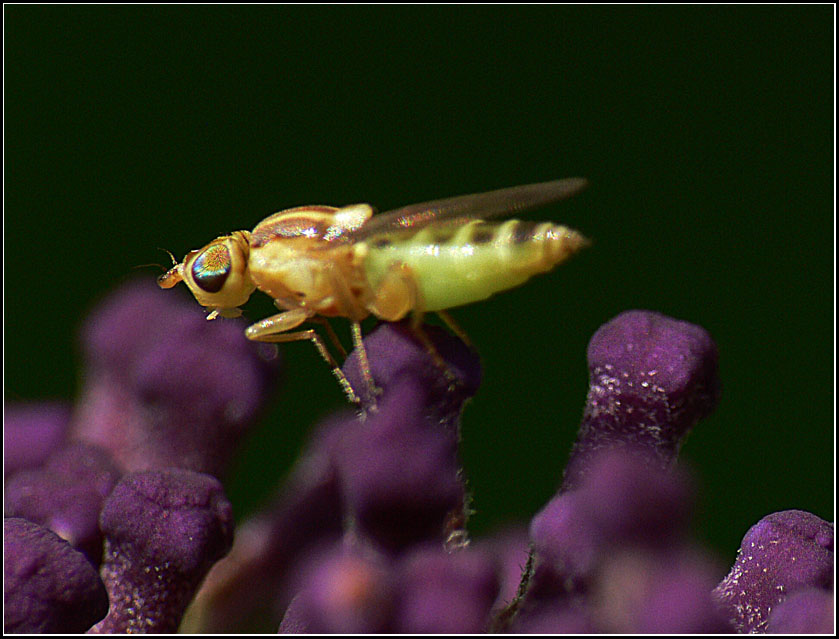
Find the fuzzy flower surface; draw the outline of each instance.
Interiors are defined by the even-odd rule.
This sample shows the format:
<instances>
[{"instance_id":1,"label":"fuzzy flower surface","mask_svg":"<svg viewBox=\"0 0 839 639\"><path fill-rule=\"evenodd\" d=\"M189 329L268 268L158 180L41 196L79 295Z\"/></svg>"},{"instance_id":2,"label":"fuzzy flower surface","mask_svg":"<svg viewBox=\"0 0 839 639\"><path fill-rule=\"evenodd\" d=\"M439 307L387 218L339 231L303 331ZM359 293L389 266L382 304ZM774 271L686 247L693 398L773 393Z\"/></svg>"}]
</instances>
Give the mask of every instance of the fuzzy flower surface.
<instances>
[{"instance_id":1,"label":"fuzzy flower surface","mask_svg":"<svg viewBox=\"0 0 839 639\"><path fill-rule=\"evenodd\" d=\"M75 633L84 632L105 615L108 609L108 598L104 586L95 569L85 557L52 531L22 518L6 517L4 521L4 631L11 633Z\"/></svg>"},{"instance_id":2,"label":"fuzzy flower surface","mask_svg":"<svg viewBox=\"0 0 839 639\"><path fill-rule=\"evenodd\" d=\"M679 446L692 427L713 410L718 396L717 355L714 343L702 328L654 313L633 310L617 317L598 330L588 347L590 385L583 420L559 492L530 523L532 553L521 596L515 600L500 628L519 632L692 633L723 632L730 630L710 594L717 580L715 566L691 542L688 531L694 496L691 478L674 463Z\"/></svg>"},{"instance_id":3,"label":"fuzzy flower surface","mask_svg":"<svg viewBox=\"0 0 839 639\"><path fill-rule=\"evenodd\" d=\"M81 396L74 406L54 403L6 405L4 429L4 517L5 631L10 632L174 632L209 567L229 550L233 538L232 510L217 476L223 476L231 456L256 419L279 372L276 351L246 342L240 322L209 323L194 305L157 289L152 281L127 284L100 304L83 328L86 369Z\"/></svg>"},{"instance_id":4,"label":"fuzzy flower surface","mask_svg":"<svg viewBox=\"0 0 839 639\"><path fill-rule=\"evenodd\" d=\"M234 455L278 379L275 349L246 342L238 320L206 322L201 312L149 284L124 287L96 310L84 330L86 369L83 391L74 408L57 405L7 407L5 575L6 632L397 633L616 633L831 632L833 621L833 527L809 512L789 511L769 515L749 531L729 576L689 535L697 482L676 461L687 433L715 409L720 393L717 346L703 328L650 311L628 311L603 324L588 345L589 389L576 442L558 491L530 521L479 539L470 535L471 493L459 455L462 409L480 387L481 369L477 353L444 330L423 325L424 339L409 322L380 324L364 340L369 370L358 352L349 354L342 371L362 402L320 422L271 502L235 525L222 483ZM43 435L29 451L25 439Z\"/></svg>"},{"instance_id":5,"label":"fuzzy flower surface","mask_svg":"<svg viewBox=\"0 0 839 639\"><path fill-rule=\"evenodd\" d=\"M126 472L169 467L186 468L220 477L225 473L233 453L252 426L277 376L277 355L274 346L250 343L243 337L244 321L206 321L204 313L187 299L159 290L152 281L132 283L104 301L87 321L82 334L86 365L83 391L77 404L71 432L76 438L105 448Z\"/></svg>"},{"instance_id":6,"label":"fuzzy flower surface","mask_svg":"<svg viewBox=\"0 0 839 639\"><path fill-rule=\"evenodd\" d=\"M768 515L752 527L744 537L734 565L729 573L715 590L715 594L725 608L737 629L742 632L757 632L766 630L774 625L781 628L792 625L791 618L807 616L798 611L812 606L814 618L823 618L825 607L817 595L788 603L787 612L779 612L773 617L773 610L787 600L791 594L804 590L833 592L833 556L834 536L833 525L808 512L797 510L789 510ZM815 621L814 627L825 626Z\"/></svg>"},{"instance_id":7,"label":"fuzzy flower surface","mask_svg":"<svg viewBox=\"0 0 839 639\"><path fill-rule=\"evenodd\" d=\"M233 540L232 507L224 495L221 484L212 476L183 469L172 469L163 471L139 471L125 476L106 501L100 517L100 525L106 540L101 574L112 604L108 615L91 630L96 633L151 632L176 632L186 607L212 564L228 552Z\"/></svg>"}]
</instances>

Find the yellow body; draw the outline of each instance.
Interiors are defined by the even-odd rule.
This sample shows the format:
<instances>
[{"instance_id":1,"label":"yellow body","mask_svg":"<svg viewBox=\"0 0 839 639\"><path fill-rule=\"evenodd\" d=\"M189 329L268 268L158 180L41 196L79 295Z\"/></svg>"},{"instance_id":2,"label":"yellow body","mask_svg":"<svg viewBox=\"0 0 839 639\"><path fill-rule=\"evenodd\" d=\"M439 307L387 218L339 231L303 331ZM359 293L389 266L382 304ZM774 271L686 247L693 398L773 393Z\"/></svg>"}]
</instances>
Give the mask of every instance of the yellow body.
<instances>
[{"instance_id":1,"label":"yellow body","mask_svg":"<svg viewBox=\"0 0 839 639\"><path fill-rule=\"evenodd\" d=\"M217 238L201 249L191 252L157 281L164 289L184 281L200 303L211 310L208 319L241 314L239 308L257 288L269 295L284 312L251 325L246 332L247 338L262 341L285 341L312 337L311 333L280 334L321 316L344 316L356 323L371 314L385 321L398 321L411 312L419 318L425 311L438 311L484 299L495 293L521 284L535 274L548 271L588 243L579 233L557 224L520 221L487 222L482 219L539 207L566 198L584 187L583 179L567 179L414 205L376 216L369 205L362 204L345 207L303 206L275 213L258 224L252 231L238 231Z\"/></svg>"},{"instance_id":2,"label":"yellow body","mask_svg":"<svg viewBox=\"0 0 839 639\"><path fill-rule=\"evenodd\" d=\"M257 288L271 296L282 312L250 325L244 333L248 339L270 343L310 339L330 366L351 402L361 401L315 330L291 331L307 321L319 322L321 317L342 316L352 320L353 339L370 393L375 398L375 389L361 338L360 321L371 314L385 321L397 321L413 313L418 337L423 338L418 319L429 310L444 314L445 309L481 300L497 292L520 285L535 274L548 271L588 243L582 235L561 225L520 221L487 222L483 219L516 213L553 203L576 193L586 184L584 180L573 178L412 205L376 216L366 203L347 207L307 206L284 210L265 219L251 231L237 231L217 238L201 249L192 251L157 280L163 289L184 281L199 303L210 310L208 318L240 315L240 307ZM427 338L423 339L443 371L451 375ZM339 350L343 349L327 323L327 329Z\"/></svg>"},{"instance_id":3,"label":"yellow body","mask_svg":"<svg viewBox=\"0 0 839 639\"><path fill-rule=\"evenodd\" d=\"M585 241L581 235L565 227L548 223L536 224L517 220L495 223L473 220L463 225L449 228L426 227L410 237L400 238L397 234L391 242L387 237L368 243L364 261L364 271L370 287L376 290L396 263L407 266L416 276L421 308L425 311L438 311L482 300L498 292L518 286L536 274L548 271L578 250Z\"/></svg>"}]
</instances>

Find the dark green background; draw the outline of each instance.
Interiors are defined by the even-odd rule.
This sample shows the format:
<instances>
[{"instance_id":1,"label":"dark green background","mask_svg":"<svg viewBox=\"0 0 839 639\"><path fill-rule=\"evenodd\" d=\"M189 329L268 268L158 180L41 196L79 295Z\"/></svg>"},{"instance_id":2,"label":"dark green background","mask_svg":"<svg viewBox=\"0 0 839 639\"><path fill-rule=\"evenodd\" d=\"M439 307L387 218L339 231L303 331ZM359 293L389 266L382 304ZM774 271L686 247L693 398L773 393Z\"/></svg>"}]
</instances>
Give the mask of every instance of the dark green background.
<instances>
[{"instance_id":1,"label":"dark green background","mask_svg":"<svg viewBox=\"0 0 839 639\"><path fill-rule=\"evenodd\" d=\"M483 356L485 382L463 418L463 459L475 496L473 527L478 533L535 513L553 494L575 435L586 392L585 344L599 325L626 308L649 308L704 325L718 342L724 391L717 413L695 429L682 455L696 470L703 489L696 530L728 562L748 527L770 511L801 507L833 520L834 484L833 359L833 8L829 6L560 7L5 6L5 399L73 397L79 383L77 327L93 303L129 274L154 278L158 271L134 266L168 260L158 246L180 255L227 231L251 227L274 210L300 204L369 201L382 210L427 199L575 175L592 180L585 195L535 215L577 226L596 242L577 260L512 292L454 312ZM277 394L272 414L250 444L230 488L240 516L260 502L288 468L312 423L343 403L339 389L309 344L287 345L287 382ZM264 296L247 307L255 320L272 310Z\"/></svg>"}]
</instances>

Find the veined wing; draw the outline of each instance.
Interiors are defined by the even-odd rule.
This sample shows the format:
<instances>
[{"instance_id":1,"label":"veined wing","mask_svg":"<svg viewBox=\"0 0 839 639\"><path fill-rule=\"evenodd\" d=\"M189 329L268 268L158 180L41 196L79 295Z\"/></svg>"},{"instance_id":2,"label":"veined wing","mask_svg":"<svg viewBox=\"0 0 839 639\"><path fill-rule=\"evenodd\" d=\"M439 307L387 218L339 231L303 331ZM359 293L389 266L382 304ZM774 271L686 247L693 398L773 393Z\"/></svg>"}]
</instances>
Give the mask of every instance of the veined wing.
<instances>
[{"instance_id":1,"label":"veined wing","mask_svg":"<svg viewBox=\"0 0 839 639\"><path fill-rule=\"evenodd\" d=\"M410 205L373 216L357 229L342 236L340 240L357 241L367 239L378 234L402 231L415 231L433 223L457 224L473 219L483 219L516 214L542 207L571 197L583 189L588 183L584 178L569 178L552 181L513 187L475 194L459 196Z\"/></svg>"}]
</instances>

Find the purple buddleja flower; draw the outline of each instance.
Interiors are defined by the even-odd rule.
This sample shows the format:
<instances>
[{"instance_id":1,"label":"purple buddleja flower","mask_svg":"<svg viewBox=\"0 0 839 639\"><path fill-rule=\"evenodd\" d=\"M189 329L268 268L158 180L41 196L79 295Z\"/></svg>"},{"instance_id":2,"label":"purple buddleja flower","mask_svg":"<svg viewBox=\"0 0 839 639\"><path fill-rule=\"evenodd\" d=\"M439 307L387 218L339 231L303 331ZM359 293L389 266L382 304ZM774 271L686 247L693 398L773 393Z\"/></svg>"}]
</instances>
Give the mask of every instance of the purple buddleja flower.
<instances>
[{"instance_id":1,"label":"purple buddleja flower","mask_svg":"<svg viewBox=\"0 0 839 639\"><path fill-rule=\"evenodd\" d=\"M6 508L41 521L75 540L85 539L97 508L104 545L100 580L81 576L94 570L82 555L52 533L28 521L13 518L6 523L6 631L81 632L103 617L110 596L110 612L91 632L187 632L402 633L718 633L737 629L779 632L830 632L832 628L832 526L805 512L779 513L755 525L730 577L694 546L687 531L694 501L693 482L674 462L682 441L691 428L715 407L719 391L716 348L704 329L651 312L629 311L599 329L589 347L591 386L580 432L559 492L531 521L529 530L471 541L467 529L470 500L457 452L461 407L480 385L478 356L445 331L424 325L424 340L406 322L380 325L364 340L370 371L354 351L342 369L363 404L323 421L271 505L239 527L231 554L222 560L232 543L231 507L214 475L221 475L277 374L273 347L246 342L241 321L206 321L200 308L152 285L131 285L97 310L85 332L88 367L82 399L74 415L70 435L100 445L129 472L107 493L120 472L88 445L67 443L67 412L26 407L8 413L15 425L6 435L13 474L7 479ZM43 433L43 442L26 451L26 433Z\"/></svg>"},{"instance_id":2,"label":"purple buddleja flower","mask_svg":"<svg viewBox=\"0 0 839 639\"><path fill-rule=\"evenodd\" d=\"M469 546L494 558L496 563L499 582L499 587L496 599L492 606L493 614L498 613L508 605L517 595L521 582L521 577L526 567L530 542L527 529L523 526L517 525L497 531L489 536L484 536L474 540Z\"/></svg>"},{"instance_id":3,"label":"purple buddleja flower","mask_svg":"<svg viewBox=\"0 0 839 639\"><path fill-rule=\"evenodd\" d=\"M835 634L835 624L834 595L832 591L819 588L804 588L789 595L780 603L773 608L768 621L767 632L779 634Z\"/></svg>"},{"instance_id":4,"label":"purple buddleja flower","mask_svg":"<svg viewBox=\"0 0 839 639\"><path fill-rule=\"evenodd\" d=\"M45 402L26 404L4 404L4 435L4 476L7 477L20 470L39 466L49 455L63 443L70 424L71 406L61 402Z\"/></svg>"},{"instance_id":5,"label":"purple buddleja flower","mask_svg":"<svg viewBox=\"0 0 839 639\"><path fill-rule=\"evenodd\" d=\"M227 553L232 543L233 533L232 509L218 480L208 475L180 469L130 473L124 476L108 498L102 511L100 524L105 537L105 552L101 572L111 603L109 614L90 631L98 633L149 632L176 632L185 609L212 564Z\"/></svg>"},{"instance_id":6,"label":"purple buddleja flower","mask_svg":"<svg viewBox=\"0 0 839 639\"><path fill-rule=\"evenodd\" d=\"M279 629L283 633L470 633L486 631L490 618L490 612L499 590L499 566L495 558L483 551L464 547L451 551L444 550L439 544L419 545L397 557L386 555L351 540L325 548L321 555L311 558L299 578L299 590L288 608Z\"/></svg>"},{"instance_id":7,"label":"purple buddleja flower","mask_svg":"<svg viewBox=\"0 0 839 639\"><path fill-rule=\"evenodd\" d=\"M517 619L513 631L518 634L536 634L540 635L555 634L565 634L576 635L597 633L589 610L583 605L571 600L560 605L542 608L536 613L531 613Z\"/></svg>"},{"instance_id":8,"label":"purple buddleja flower","mask_svg":"<svg viewBox=\"0 0 839 639\"><path fill-rule=\"evenodd\" d=\"M452 533L462 530L466 493L459 471L457 456L457 441L451 432L427 420L425 408L428 404L428 394L421 380L407 372L400 380L391 380L385 393L379 400L379 410L346 429L334 452L334 462L338 472L346 516L354 532L389 552L399 552L414 544L436 538L442 546Z\"/></svg>"},{"instance_id":9,"label":"purple buddleja flower","mask_svg":"<svg viewBox=\"0 0 839 639\"><path fill-rule=\"evenodd\" d=\"M479 357L459 340L437 327L424 326L423 330L442 359L442 367L411 331L408 322L397 324L382 324L365 339L372 378L381 392L377 399L378 410L368 412L366 419L352 419L345 424L333 450L333 463L337 469L344 502L345 516L355 534L361 535L387 552L400 552L412 544L434 540L454 544L463 542L468 506L468 497L461 474L457 451L460 417L464 402L476 391L480 381ZM357 354L353 351L343 369L354 388L365 389Z\"/></svg>"},{"instance_id":10,"label":"purple buddleja flower","mask_svg":"<svg viewBox=\"0 0 839 639\"><path fill-rule=\"evenodd\" d=\"M591 631L617 633L677 633L726 632L729 628L710 594L720 573L717 566L694 550L688 539L689 511L693 500L689 478L678 469L665 470L649 463L650 457L624 448L603 450L590 458L591 465L578 489L560 493L531 522L531 537L535 551L534 566L527 594L512 629L517 632L561 632L572 622L590 626ZM550 623L562 623L551 630Z\"/></svg>"},{"instance_id":11,"label":"purple buddleja flower","mask_svg":"<svg viewBox=\"0 0 839 639\"><path fill-rule=\"evenodd\" d=\"M715 407L719 388L716 346L702 328L651 312L631 311L614 318L598 330L589 344L590 387L582 424L559 492L532 521L530 531L534 551L522 585L527 589L499 619L520 632L565 632L572 628L603 632L714 632L728 629L709 594L716 576L713 565L697 558L686 532L694 500L690 478L672 465L682 440L689 430ZM621 597L617 577L632 574L627 565L636 569L636 598ZM677 593L682 607L672 605L672 593Z\"/></svg>"},{"instance_id":12,"label":"purple buddleja flower","mask_svg":"<svg viewBox=\"0 0 839 639\"><path fill-rule=\"evenodd\" d=\"M276 377L277 359L275 346L246 341L243 334L245 323L235 320L207 321L201 308L172 292L160 290L152 281L129 284L103 302L88 320L83 335L86 365L83 393L74 418L74 436L103 447L128 471L176 467L222 476L239 442L255 419Z\"/></svg>"},{"instance_id":13,"label":"purple buddleja flower","mask_svg":"<svg viewBox=\"0 0 839 639\"><path fill-rule=\"evenodd\" d=\"M19 472L10 477L5 486L5 515L22 517L50 529L86 555L94 565L98 565L102 552L102 538L99 528L99 515L104 501L122 474L105 451L97 447L81 443L71 443L55 451L41 467Z\"/></svg>"},{"instance_id":14,"label":"purple buddleja flower","mask_svg":"<svg viewBox=\"0 0 839 639\"><path fill-rule=\"evenodd\" d=\"M151 490L154 479L142 484L154 493L152 498L128 487L140 480L130 474L112 494L115 483L124 471L170 466L161 477L176 476L174 468L196 469L221 475L248 428L254 423L277 377L278 361L275 346L246 341L241 321L206 322L202 309L173 292L161 291L151 281L130 283L106 299L92 314L83 331L86 366L82 396L75 408L55 403L5 406L4 456L7 479L4 487L6 512L43 524L84 552L95 565L103 555L103 531L106 538L103 572L113 599L110 617L99 626L100 632L119 628L176 629L182 612L206 570L230 543L229 509L215 480L176 480L167 489ZM35 603L55 600L50 583L32 572L31 584L15 586ZM192 539L177 546L178 520L182 528ZM169 535L170 540L147 538L150 529ZM60 628L70 632L86 631L102 614L83 628ZM58 600L54 618L64 616ZM62 574L60 564L54 573L60 585ZM70 584L74 578L71 565L66 572ZM174 560L166 559L166 543ZM154 556L156 543L163 559ZM111 508L101 511L107 497Z\"/></svg>"},{"instance_id":15,"label":"purple buddleja flower","mask_svg":"<svg viewBox=\"0 0 839 639\"><path fill-rule=\"evenodd\" d=\"M426 347L411 328L410 321L406 320L398 323L382 323L363 340L368 357L372 378L383 395L392 381L399 381L405 371L409 371L423 382L429 397L425 408L428 418L438 418L443 424L451 427L457 425L464 402L475 394L481 382L481 370L478 356L461 341L438 327L423 324L422 330L437 352L445 365L445 370L441 370L441 362L435 360ZM342 370L366 407L376 400L370 397L370 390L362 373L358 353L354 350L348 357Z\"/></svg>"},{"instance_id":16,"label":"purple buddleja flower","mask_svg":"<svg viewBox=\"0 0 839 639\"><path fill-rule=\"evenodd\" d=\"M378 567L389 566L398 556L423 543L454 548L467 541L463 537L468 500L457 457L459 418L463 403L477 387L481 375L477 355L442 330L424 327L455 380L451 381L405 325L380 324L364 341L376 386L382 391L361 417L351 410L327 419L316 432L272 508L241 526L253 536L250 543L236 543L230 556L211 572L186 620L190 631L215 632L229 628L230 619L263 618L266 600L276 605L285 630L293 621L298 628L312 604L314 595L298 595L283 618L284 609L297 593L312 586L303 585L299 578L337 543L341 553L374 561ZM363 396L364 381L357 366L357 355L351 354L344 370L359 394ZM265 586L262 602L236 594ZM266 632L272 628L245 626L253 630ZM372 623L366 631L375 632L380 627ZM326 603L322 592L315 600Z\"/></svg>"},{"instance_id":17,"label":"purple buddleja flower","mask_svg":"<svg viewBox=\"0 0 839 639\"><path fill-rule=\"evenodd\" d=\"M717 564L687 545L666 550L635 547L615 548L613 554L605 555L589 594L594 619L598 632L644 634L708 634L731 633L732 629L710 593L721 572Z\"/></svg>"},{"instance_id":18,"label":"purple buddleja flower","mask_svg":"<svg viewBox=\"0 0 839 639\"><path fill-rule=\"evenodd\" d=\"M573 488L585 473L590 455L603 448L629 445L646 453L663 467L667 467L675 458L684 438L696 423L715 409L719 395L718 358L716 346L707 332L701 327L649 311L626 311L603 325L591 339L588 349L590 384L583 420L565 472L563 489Z\"/></svg>"},{"instance_id":19,"label":"purple buddleja flower","mask_svg":"<svg viewBox=\"0 0 839 639\"><path fill-rule=\"evenodd\" d=\"M694 504L694 491L691 477L681 468L662 469L649 463L649 458L637 449L622 448L603 450L589 458L587 481L574 494L577 501L577 515L586 521L602 544L629 544L661 548L681 541L687 535Z\"/></svg>"},{"instance_id":20,"label":"purple buddleja flower","mask_svg":"<svg viewBox=\"0 0 839 639\"><path fill-rule=\"evenodd\" d=\"M310 552L318 552L324 543L331 545L343 535L343 515L337 474L331 459L331 450L346 420L332 419L323 424L315 433L270 507L237 526L235 540L230 554L213 567L188 612L181 630L192 633L215 632L270 632L276 628L295 591L287 582L297 565L305 563Z\"/></svg>"},{"instance_id":21,"label":"purple buddleja flower","mask_svg":"<svg viewBox=\"0 0 839 639\"><path fill-rule=\"evenodd\" d=\"M626 547L652 548L660 551L673 545L680 545L686 537L694 498L690 478L680 468L665 470L649 464L649 458L641 452L627 448L604 449L589 457L590 466L583 482L576 490L559 493L532 519L530 533L538 559L534 595L546 588L556 587L556 593L584 590L602 564L604 554Z\"/></svg>"},{"instance_id":22,"label":"purple buddleja flower","mask_svg":"<svg viewBox=\"0 0 839 639\"><path fill-rule=\"evenodd\" d=\"M350 634L387 632L390 626L394 599L392 569L387 559L377 553L364 550L353 544L338 543L309 559L299 578L299 590L292 601L279 627L279 633L335 633Z\"/></svg>"},{"instance_id":23,"label":"purple buddleja flower","mask_svg":"<svg viewBox=\"0 0 839 639\"><path fill-rule=\"evenodd\" d=\"M4 633L81 633L106 615L108 609L107 593L95 569L86 558L54 533L36 524L20 518L4 518Z\"/></svg>"},{"instance_id":24,"label":"purple buddleja flower","mask_svg":"<svg viewBox=\"0 0 839 639\"><path fill-rule=\"evenodd\" d=\"M499 571L500 567L492 556L482 551L469 548L461 548L448 553L438 545L416 549L401 558L395 570L396 589L393 631L400 633L421 634L446 634L483 632L487 630L490 618L490 612L498 594L500 584Z\"/></svg>"},{"instance_id":25,"label":"purple buddleja flower","mask_svg":"<svg viewBox=\"0 0 839 639\"><path fill-rule=\"evenodd\" d=\"M528 586L528 596L530 600L549 599L579 590L582 586L579 582L588 580L597 568L604 542L601 533L587 515L583 496L575 491L556 495L531 521L530 535L536 560L532 567L533 575Z\"/></svg>"},{"instance_id":26,"label":"purple buddleja flower","mask_svg":"<svg viewBox=\"0 0 839 639\"><path fill-rule=\"evenodd\" d=\"M799 590L811 587L833 591L833 525L808 512L797 510L788 510L765 516L746 533L731 571L719 584L714 592L739 632L761 632L766 630L773 609L790 595Z\"/></svg>"}]
</instances>

